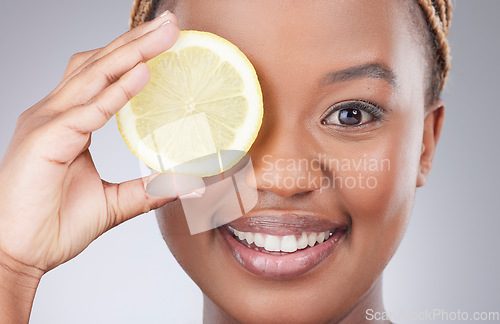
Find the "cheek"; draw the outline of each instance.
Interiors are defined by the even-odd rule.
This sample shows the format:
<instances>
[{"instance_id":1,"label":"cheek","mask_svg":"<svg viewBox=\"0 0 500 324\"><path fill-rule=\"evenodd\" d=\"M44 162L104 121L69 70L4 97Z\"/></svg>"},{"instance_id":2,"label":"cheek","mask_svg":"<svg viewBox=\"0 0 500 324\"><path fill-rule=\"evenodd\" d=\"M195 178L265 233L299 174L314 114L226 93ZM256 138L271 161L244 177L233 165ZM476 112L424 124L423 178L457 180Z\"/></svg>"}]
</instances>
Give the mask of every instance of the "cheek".
<instances>
[{"instance_id":1,"label":"cheek","mask_svg":"<svg viewBox=\"0 0 500 324\"><path fill-rule=\"evenodd\" d=\"M415 121L424 119L415 107L410 111L402 111L398 114L394 113L391 120L378 130L375 138L350 144L339 143L337 150L343 153L339 169L335 174L336 179L335 186L341 208L352 218L352 227L350 245L351 251L357 251L364 262L371 261L383 268L393 255L402 238L409 220L414 199L422 137L423 124Z\"/></svg>"},{"instance_id":2,"label":"cheek","mask_svg":"<svg viewBox=\"0 0 500 324\"><path fill-rule=\"evenodd\" d=\"M361 154L347 159L351 161L344 170L336 173L337 181L336 185L347 210L356 219L365 219L371 221L381 222L395 216L402 205L411 202L414 194L418 165L418 159L415 153L419 151L419 145L409 145L402 137L394 136L370 145L360 150Z\"/></svg>"}]
</instances>

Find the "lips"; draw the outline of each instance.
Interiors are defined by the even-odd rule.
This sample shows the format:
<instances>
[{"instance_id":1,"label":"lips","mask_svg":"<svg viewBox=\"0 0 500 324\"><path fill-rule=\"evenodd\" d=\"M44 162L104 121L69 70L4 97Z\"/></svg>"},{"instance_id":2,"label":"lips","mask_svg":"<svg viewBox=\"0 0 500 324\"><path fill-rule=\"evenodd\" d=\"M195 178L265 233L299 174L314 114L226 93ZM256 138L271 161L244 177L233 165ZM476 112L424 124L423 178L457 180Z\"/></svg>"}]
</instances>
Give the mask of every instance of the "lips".
<instances>
[{"instance_id":1,"label":"lips","mask_svg":"<svg viewBox=\"0 0 500 324\"><path fill-rule=\"evenodd\" d=\"M238 264L248 271L260 277L275 279L285 279L299 276L311 270L331 255L342 244L349 225L348 221L337 221L302 212L295 212L273 211L267 211L253 212L226 225L218 227L232 255Z\"/></svg>"}]
</instances>

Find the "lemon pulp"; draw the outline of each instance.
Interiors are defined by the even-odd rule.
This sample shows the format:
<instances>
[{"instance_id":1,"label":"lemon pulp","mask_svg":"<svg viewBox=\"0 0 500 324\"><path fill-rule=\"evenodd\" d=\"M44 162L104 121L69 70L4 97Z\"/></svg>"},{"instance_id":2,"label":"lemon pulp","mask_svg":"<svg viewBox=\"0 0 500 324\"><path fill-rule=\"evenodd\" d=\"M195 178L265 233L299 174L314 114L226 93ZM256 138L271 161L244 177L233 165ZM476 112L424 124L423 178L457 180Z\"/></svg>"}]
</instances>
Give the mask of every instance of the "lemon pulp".
<instances>
[{"instance_id":1,"label":"lemon pulp","mask_svg":"<svg viewBox=\"0 0 500 324\"><path fill-rule=\"evenodd\" d=\"M261 91L255 70L244 54L235 46L228 41L211 33L195 31L182 31L176 44L170 49L147 63L151 70L151 78L147 86L124 107L117 115L118 127L129 149L149 166L160 172L174 171L202 176L214 175L231 167L247 152L254 141L261 126L263 112ZM208 161L218 152L227 150L240 151L240 155L232 155L232 160L225 159L225 165L217 165Z\"/></svg>"}]
</instances>

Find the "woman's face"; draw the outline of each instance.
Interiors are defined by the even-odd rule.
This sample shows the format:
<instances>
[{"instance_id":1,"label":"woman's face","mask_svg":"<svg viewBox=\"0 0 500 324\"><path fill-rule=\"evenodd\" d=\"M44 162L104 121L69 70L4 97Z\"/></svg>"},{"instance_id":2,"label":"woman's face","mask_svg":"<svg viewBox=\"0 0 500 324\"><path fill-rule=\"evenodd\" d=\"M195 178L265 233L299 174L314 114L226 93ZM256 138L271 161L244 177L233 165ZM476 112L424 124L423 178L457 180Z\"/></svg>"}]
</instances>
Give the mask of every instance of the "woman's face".
<instances>
[{"instance_id":1,"label":"woman's face","mask_svg":"<svg viewBox=\"0 0 500 324\"><path fill-rule=\"evenodd\" d=\"M274 255L249 248L227 233L224 227L191 236L179 201L169 204L158 211L158 221L167 244L183 268L211 300L232 317L242 322L310 323L341 319L375 284L399 244L409 219L417 184L421 184L422 171L426 128L434 129L434 120L428 123L424 112L425 76L425 56L412 18L408 6L418 6L413 1L331 0L304 1L180 0L175 10L181 30L202 30L220 35L238 46L255 66L262 88L264 101L264 120L257 139L250 151L257 182L258 202L254 210L229 225L244 232L271 234L281 241L284 235L295 235L298 239L305 231L308 241L312 233L331 232L333 237L320 244L283 255Z\"/></svg>"}]
</instances>

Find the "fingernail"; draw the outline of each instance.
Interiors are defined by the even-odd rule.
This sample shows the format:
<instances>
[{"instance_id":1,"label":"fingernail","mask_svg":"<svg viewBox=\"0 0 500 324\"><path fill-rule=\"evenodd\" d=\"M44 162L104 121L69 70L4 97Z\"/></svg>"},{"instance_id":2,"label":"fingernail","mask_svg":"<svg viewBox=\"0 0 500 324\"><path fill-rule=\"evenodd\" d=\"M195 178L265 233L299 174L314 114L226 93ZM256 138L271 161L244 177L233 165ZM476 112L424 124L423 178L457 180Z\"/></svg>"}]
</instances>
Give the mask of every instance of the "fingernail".
<instances>
[{"instance_id":1,"label":"fingernail","mask_svg":"<svg viewBox=\"0 0 500 324\"><path fill-rule=\"evenodd\" d=\"M163 23L162 24L161 26L163 26L171 23L171 20L169 19Z\"/></svg>"},{"instance_id":2,"label":"fingernail","mask_svg":"<svg viewBox=\"0 0 500 324\"><path fill-rule=\"evenodd\" d=\"M159 174L149 181L146 188L146 192L150 195L158 197L173 198L188 194L195 192L200 195L204 193L205 187L204 181L201 178L192 176L167 173Z\"/></svg>"},{"instance_id":3,"label":"fingernail","mask_svg":"<svg viewBox=\"0 0 500 324\"><path fill-rule=\"evenodd\" d=\"M194 191L190 193L182 195L179 196L180 199L190 199L203 197L202 196L205 191L205 188L201 188L199 189Z\"/></svg>"},{"instance_id":4,"label":"fingernail","mask_svg":"<svg viewBox=\"0 0 500 324\"><path fill-rule=\"evenodd\" d=\"M159 16L160 18L165 16L171 12L168 10L167 10L164 12Z\"/></svg>"}]
</instances>

